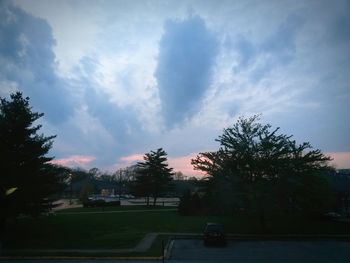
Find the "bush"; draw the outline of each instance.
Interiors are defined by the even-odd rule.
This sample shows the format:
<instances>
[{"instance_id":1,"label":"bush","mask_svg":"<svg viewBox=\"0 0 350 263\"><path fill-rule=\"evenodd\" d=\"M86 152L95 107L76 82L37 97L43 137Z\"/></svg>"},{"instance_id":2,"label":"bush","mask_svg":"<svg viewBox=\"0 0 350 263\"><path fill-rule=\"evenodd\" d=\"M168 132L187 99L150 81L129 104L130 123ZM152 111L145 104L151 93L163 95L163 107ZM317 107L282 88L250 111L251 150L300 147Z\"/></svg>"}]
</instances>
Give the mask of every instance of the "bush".
<instances>
[{"instance_id":1,"label":"bush","mask_svg":"<svg viewBox=\"0 0 350 263\"><path fill-rule=\"evenodd\" d=\"M201 197L196 193L192 194L188 189L181 198L180 201L178 208L178 212L182 215L196 215L203 214L205 211L205 203Z\"/></svg>"}]
</instances>

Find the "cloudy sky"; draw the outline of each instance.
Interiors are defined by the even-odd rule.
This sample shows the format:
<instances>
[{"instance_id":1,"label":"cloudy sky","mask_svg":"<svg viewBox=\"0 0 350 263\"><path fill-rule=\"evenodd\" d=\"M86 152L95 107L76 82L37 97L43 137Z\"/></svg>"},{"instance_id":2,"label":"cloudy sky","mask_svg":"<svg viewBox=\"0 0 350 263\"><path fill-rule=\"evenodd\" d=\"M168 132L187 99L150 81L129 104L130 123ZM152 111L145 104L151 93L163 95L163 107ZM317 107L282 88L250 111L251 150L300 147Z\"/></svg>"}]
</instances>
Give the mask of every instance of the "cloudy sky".
<instances>
[{"instance_id":1,"label":"cloudy sky","mask_svg":"<svg viewBox=\"0 0 350 263\"><path fill-rule=\"evenodd\" d=\"M243 1L98 1L0 0L0 96L7 97L12 92L18 90L29 96L35 111L44 112L42 132L48 135L57 134L51 153L60 164L113 171L119 167L124 167L140 159L144 153L163 147L167 152L172 166L188 175L196 175L189 162L198 152L219 149L215 140L222 132L223 128L230 126L242 115L262 114L262 122L281 128L282 133L292 134L298 142L308 141L334 158L334 165L339 168L350 167L350 1L309 0Z\"/></svg>"}]
</instances>

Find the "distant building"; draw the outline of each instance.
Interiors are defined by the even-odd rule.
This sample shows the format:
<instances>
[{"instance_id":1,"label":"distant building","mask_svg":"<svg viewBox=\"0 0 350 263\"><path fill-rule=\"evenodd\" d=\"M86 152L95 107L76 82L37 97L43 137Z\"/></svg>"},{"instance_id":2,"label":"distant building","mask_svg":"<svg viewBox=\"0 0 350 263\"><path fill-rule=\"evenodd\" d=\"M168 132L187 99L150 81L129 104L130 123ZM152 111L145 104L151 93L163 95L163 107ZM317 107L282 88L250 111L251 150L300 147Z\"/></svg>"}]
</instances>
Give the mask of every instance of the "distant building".
<instances>
[{"instance_id":1,"label":"distant building","mask_svg":"<svg viewBox=\"0 0 350 263\"><path fill-rule=\"evenodd\" d=\"M330 174L329 175L330 182L332 187L335 192L336 198L336 208L339 212L343 214L350 215L350 169L345 169L343 170L338 170Z\"/></svg>"}]
</instances>

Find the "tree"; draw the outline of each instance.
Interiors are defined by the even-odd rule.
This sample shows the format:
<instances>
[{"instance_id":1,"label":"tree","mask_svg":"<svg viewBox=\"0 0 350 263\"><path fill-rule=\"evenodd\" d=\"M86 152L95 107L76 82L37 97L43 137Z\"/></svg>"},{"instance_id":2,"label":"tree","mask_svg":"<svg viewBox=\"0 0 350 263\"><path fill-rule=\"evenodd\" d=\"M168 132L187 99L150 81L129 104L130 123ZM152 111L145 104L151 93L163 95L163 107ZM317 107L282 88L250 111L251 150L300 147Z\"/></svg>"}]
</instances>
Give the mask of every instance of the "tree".
<instances>
[{"instance_id":1,"label":"tree","mask_svg":"<svg viewBox=\"0 0 350 263\"><path fill-rule=\"evenodd\" d=\"M120 199L122 194L125 192L125 188L128 187L134 175L130 167L127 167L123 169L121 168L116 171L115 172L112 176L113 181L115 182L117 186L116 193L118 193Z\"/></svg>"},{"instance_id":2,"label":"tree","mask_svg":"<svg viewBox=\"0 0 350 263\"><path fill-rule=\"evenodd\" d=\"M87 201L91 193L93 193L94 189L93 185L89 182L88 181L84 181L82 184L82 186L79 194L79 198L82 203L83 203Z\"/></svg>"},{"instance_id":3,"label":"tree","mask_svg":"<svg viewBox=\"0 0 350 263\"><path fill-rule=\"evenodd\" d=\"M199 194L195 192L193 193L189 189L185 191L180 199L180 202L178 208L178 212L182 215L198 215L203 213L204 205L204 200L200 198Z\"/></svg>"},{"instance_id":4,"label":"tree","mask_svg":"<svg viewBox=\"0 0 350 263\"><path fill-rule=\"evenodd\" d=\"M94 167L95 168L91 168L88 173L92 175L93 178L97 178L100 177L102 173L101 172L98 168Z\"/></svg>"},{"instance_id":5,"label":"tree","mask_svg":"<svg viewBox=\"0 0 350 263\"><path fill-rule=\"evenodd\" d=\"M1 212L1 220L3 224L8 217L15 217L19 214L38 215L43 211L49 209L50 203L49 196L61 189L64 178L60 178L61 172L56 166L49 163L53 158L45 156L52 146L54 136L50 136L46 137L42 134L37 134L42 125L34 125L34 122L43 116L43 113L33 112L29 104L29 98L23 98L21 93L18 92L11 95L9 101L4 98L0 98L0 160L1 172L0 176ZM7 189L17 189L10 195L3 196Z\"/></svg>"},{"instance_id":6,"label":"tree","mask_svg":"<svg viewBox=\"0 0 350 263\"><path fill-rule=\"evenodd\" d=\"M180 171L178 171L174 173L174 180L184 180L186 178L184 174Z\"/></svg>"},{"instance_id":7,"label":"tree","mask_svg":"<svg viewBox=\"0 0 350 263\"><path fill-rule=\"evenodd\" d=\"M138 175L135 181L135 189L138 195L144 195L147 199L147 205L149 205L149 197L153 196L153 205L155 205L157 199L162 192L168 188L172 179L173 174L172 172L173 168L168 168L167 158L167 154L161 147L155 151L151 151L150 153L146 153L144 157L144 162L138 162Z\"/></svg>"},{"instance_id":8,"label":"tree","mask_svg":"<svg viewBox=\"0 0 350 263\"><path fill-rule=\"evenodd\" d=\"M219 150L215 152L200 153L196 158L191 161L195 169L206 172L209 178L208 193L215 197L220 197L231 210L243 208L260 212L261 223L264 224L266 210L273 209L291 209L295 208L305 210L322 210L328 202L330 195L330 189L322 173L330 169L327 162L332 160L317 149L313 149L309 143L298 144L289 136L279 133L279 128L273 129L269 124L263 125L258 122L260 116L255 116L248 118L241 118L231 127L224 130L222 135L217 140L220 144ZM313 205L311 206L306 200L308 193L313 193Z\"/></svg>"}]
</instances>

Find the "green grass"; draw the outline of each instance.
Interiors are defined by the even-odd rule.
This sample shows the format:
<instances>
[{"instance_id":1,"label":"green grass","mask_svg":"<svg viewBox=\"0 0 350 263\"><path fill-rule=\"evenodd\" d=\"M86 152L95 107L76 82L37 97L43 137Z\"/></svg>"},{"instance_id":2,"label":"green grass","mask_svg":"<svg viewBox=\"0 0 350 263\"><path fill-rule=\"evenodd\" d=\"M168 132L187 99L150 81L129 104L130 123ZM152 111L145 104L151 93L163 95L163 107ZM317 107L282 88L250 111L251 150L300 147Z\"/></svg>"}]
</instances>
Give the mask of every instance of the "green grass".
<instances>
[{"instance_id":1,"label":"green grass","mask_svg":"<svg viewBox=\"0 0 350 263\"><path fill-rule=\"evenodd\" d=\"M3 248L30 249L99 249L130 248L134 246L149 232L192 233L201 233L206 222L219 222L224 224L227 233L246 234L261 233L258 217L250 215L224 216L219 217L213 216L181 216L175 211L155 211L114 213L78 214L64 214L68 212L94 211L101 208L76 208L62 211L56 215L44 216L37 219L27 218L22 218L8 225L6 237ZM350 234L350 224L327 221L312 221L296 215L276 215L267 219L268 232L274 234ZM141 255L156 255L162 240L158 238L151 250L146 253L133 253ZM128 207L118 207L118 211L136 209L145 209L145 207ZM104 208L109 211L116 211L111 208Z\"/></svg>"},{"instance_id":2,"label":"green grass","mask_svg":"<svg viewBox=\"0 0 350 263\"><path fill-rule=\"evenodd\" d=\"M3 251L2 256L7 257L44 257L48 256L48 257L52 256L57 257L111 257L115 258L116 257L120 258L127 257L127 258L132 257L162 257L162 250L167 244L171 237L170 235L158 235L156 239L149 250L145 252L135 252L115 253L111 253L90 251L82 253L80 252L62 252L37 251L35 250L22 252L14 251L8 250L10 251Z\"/></svg>"},{"instance_id":3,"label":"green grass","mask_svg":"<svg viewBox=\"0 0 350 263\"><path fill-rule=\"evenodd\" d=\"M66 213L87 212L95 212L114 211L121 211L140 210L148 210L167 209L176 209L176 207L170 206L156 206L136 205L130 205L126 206L122 206L102 207L93 207L85 208L81 207L77 208L70 208L56 211L55 213L58 214Z\"/></svg>"},{"instance_id":4,"label":"green grass","mask_svg":"<svg viewBox=\"0 0 350 263\"><path fill-rule=\"evenodd\" d=\"M13 225L8 228L9 235L4 247L15 248L124 248L133 247L143 238L146 233L153 232L201 232L204 226L207 221L218 221L222 218L208 217L182 217L178 215L176 211L151 211L145 212L91 214L58 214L55 216L48 216L37 219L25 218L20 219ZM229 221L227 217L226 221Z\"/></svg>"}]
</instances>

